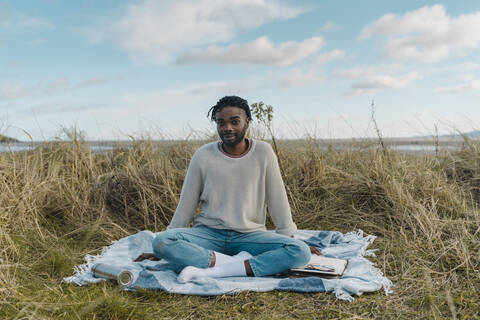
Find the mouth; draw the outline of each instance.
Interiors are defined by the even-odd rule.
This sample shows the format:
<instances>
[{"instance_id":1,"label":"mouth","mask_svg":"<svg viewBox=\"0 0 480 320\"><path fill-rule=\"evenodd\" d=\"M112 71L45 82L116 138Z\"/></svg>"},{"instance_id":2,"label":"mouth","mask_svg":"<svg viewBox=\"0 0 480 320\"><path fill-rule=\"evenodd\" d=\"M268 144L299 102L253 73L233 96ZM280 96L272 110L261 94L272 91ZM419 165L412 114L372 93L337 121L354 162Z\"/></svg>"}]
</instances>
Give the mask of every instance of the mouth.
<instances>
[{"instance_id":1,"label":"mouth","mask_svg":"<svg viewBox=\"0 0 480 320\"><path fill-rule=\"evenodd\" d=\"M227 140L231 140L235 138L235 134L225 134L224 133L223 138Z\"/></svg>"}]
</instances>

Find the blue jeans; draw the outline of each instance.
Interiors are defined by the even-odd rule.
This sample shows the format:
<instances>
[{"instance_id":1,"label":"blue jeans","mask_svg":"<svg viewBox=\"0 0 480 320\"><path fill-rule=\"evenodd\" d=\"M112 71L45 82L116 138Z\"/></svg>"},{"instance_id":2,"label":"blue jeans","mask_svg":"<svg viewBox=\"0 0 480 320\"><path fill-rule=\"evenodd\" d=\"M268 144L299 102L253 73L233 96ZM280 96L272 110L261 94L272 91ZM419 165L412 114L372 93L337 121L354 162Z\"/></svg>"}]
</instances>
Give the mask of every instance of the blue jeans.
<instances>
[{"instance_id":1,"label":"blue jeans","mask_svg":"<svg viewBox=\"0 0 480 320\"><path fill-rule=\"evenodd\" d=\"M193 266L201 268L206 268L210 266L212 260L213 250L228 255L234 255L242 251L248 251L253 257L248 260L255 276L265 276L280 273L292 268L306 265L311 257L309 246L302 241L278 234L264 231L258 231L247 233L242 233L231 230L215 229L201 225L193 228L182 228L170 229L160 233L154 239L152 244L154 253L158 258L162 258L177 266Z\"/></svg>"}]
</instances>

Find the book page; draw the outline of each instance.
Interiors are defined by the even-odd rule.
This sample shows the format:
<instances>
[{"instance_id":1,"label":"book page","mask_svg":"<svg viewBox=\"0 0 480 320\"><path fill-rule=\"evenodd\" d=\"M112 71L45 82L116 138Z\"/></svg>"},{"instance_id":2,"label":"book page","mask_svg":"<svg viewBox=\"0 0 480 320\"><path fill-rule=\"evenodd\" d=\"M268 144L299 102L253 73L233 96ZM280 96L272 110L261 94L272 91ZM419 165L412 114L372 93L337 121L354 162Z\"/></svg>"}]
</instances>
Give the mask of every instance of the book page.
<instances>
[{"instance_id":1,"label":"book page","mask_svg":"<svg viewBox=\"0 0 480 320\"><path fill-rule=\"evenodd\" d=\"M309 272L316 273L320 273L336 275L342 275L346 267L348 261L344 259L331 258L323 256L312 255L309 262L306 266L299 268L295 268L291 270L294 271Z\"/></svg>"}]
</instances>

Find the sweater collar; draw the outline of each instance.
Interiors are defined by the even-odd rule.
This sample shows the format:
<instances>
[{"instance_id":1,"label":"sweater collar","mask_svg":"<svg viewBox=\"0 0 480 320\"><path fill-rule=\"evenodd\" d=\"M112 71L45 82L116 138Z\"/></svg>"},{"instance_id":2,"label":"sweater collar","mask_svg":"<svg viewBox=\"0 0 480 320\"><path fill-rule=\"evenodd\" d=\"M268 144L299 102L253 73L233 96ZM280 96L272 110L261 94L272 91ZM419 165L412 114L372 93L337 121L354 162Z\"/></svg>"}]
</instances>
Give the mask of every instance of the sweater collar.
<instances>
[{"instance_id":1,"label":"sweater collar","mask_svg":"<svg viewBox=\"0 0 480 320\"><path fill-rule=\"evenodd\" d=\"M239 155L235 155L229 154L224 151L222 146L224 142L220 141L218 143L218 147L219 151L223 153L225 155L231 158L240 158L246 155L251 149L253 144L253 140L252 139L248 139L248 145L247 149L243 153Z\"/></svg>"}]
</instances>

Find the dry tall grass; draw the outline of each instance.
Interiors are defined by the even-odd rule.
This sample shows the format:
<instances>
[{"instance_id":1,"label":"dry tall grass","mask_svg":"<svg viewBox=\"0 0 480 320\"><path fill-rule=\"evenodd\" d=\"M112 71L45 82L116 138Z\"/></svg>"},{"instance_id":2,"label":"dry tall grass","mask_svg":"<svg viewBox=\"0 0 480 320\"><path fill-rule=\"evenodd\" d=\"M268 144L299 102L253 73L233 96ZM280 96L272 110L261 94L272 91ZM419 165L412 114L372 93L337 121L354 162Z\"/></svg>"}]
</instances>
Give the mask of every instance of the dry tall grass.
<instances>
[{"instance_id":1,"label":"dry tall grass","mask_svg":"<svg viewBox=\"0 0 480 320\"><path fill-rule=\"evenodd\" d=\"M116 239L144 229L159 231L165 228L174 212L190 157L201 142L183 142L161 143L150 141L136 141L128 148L120 146L111 152L93 153L86 142L74 141L46 143L33 151L0 154L0 318L32 319L51 318L89 318L110 319L229 317L285 318L290 317L347 318L480 318L478 296L480 285L480 216L478 206L480 199L480 144L466 139L462 151L434 156L413 156L387 151L378 152L375 146L355 151L321 150L312 139L293 144L277 141L285 181L294 218L299 228L350 231L361 228L367 233L377 235L378 257L372 259L395 284L395 293L388 298L381 292L360 297L353 303L339 302L330 294L264 293L249 293L211 298L171 295L160 292L123 292L108 284L80 287L61 283L62 278L71 274L73 265L81 263L84 253L97 253L98 249Z\"/></svg>"}]
</instances>

